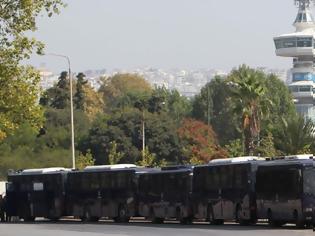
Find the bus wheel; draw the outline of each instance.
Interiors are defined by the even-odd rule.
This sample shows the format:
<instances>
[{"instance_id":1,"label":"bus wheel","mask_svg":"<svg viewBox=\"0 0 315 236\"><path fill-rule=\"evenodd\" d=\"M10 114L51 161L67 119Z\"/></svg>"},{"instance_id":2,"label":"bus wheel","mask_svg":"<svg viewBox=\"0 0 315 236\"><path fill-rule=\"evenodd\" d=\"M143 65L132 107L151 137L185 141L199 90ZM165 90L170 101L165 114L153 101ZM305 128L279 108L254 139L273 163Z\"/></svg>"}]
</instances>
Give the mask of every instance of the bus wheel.
<instances>
[{"instance_id":1,"label":"bus wheel","mask_svg":"<svg viewBox=\"0 0 315 236\"><path fill-rule=\"evenodd\" d=\"M57 222L59 219L59 217L55 217L51 216L53 217L48 217L48 219L52 222Z\"/></svg>"},{"instance_id":2,"label":"bus wheel","mask_svg":"<svg viewBox=\"0 0 315 236\"><path fill-rule=\"evenodd\" d=\"M80 217L80 218L82 222L86 222L90 221L90 217L91 219L90 214L88 210L85 210L84 213L84 215Z\"/></svg>"},{"instance_id":3,"label":"bus wheel","mask_svg":"<svg viewBox=\"0 0 315 236\"><path fill-rule=\"evenodd\" d=\"M187 216L189 217L185 217L180 219L180 223L184 225L188 225L192 224L193 220L193 217L191 216Z\"/></svg>"},{"instance_id":4,"label":"bus wheel","mask_svg":"<svg viewBox=\"0 0 315 236\"><path fill-rule=\"evenodd\" d=\"M294 216L296 227L296 228L301 229L305 227L305 222L303 220L299 219L298 213L296 209L293 214Z\"/></svg>"},{"instance_id":5,"label":"bus wheel","mask_svg":"<svg viewBox=\"0 0 315 236\"><path fill-rule=\"evenodd\" d=\"M273 215L271 210L269 209L267 214L268 218L268 224L273 227L280 227L284 225L286 223L283 221L273 219Z\"/></svg>"},{"instance_id":6,"label":"bus wheel","mask_svg":"<svg viewBox=\"0 0 315 236\"><path fill-rule=\"evenodd\" d=\"M272 214L272 212L269 208L268 210L267 216L268 220L268 224L271 226L274 226L274 222Z\"/></svg>"},{"instance_id":7,"label":"bus wheel","mask_svg":"<svg viewBox=\"0 0 315 236\"><path fill-rule=\"evenodd\" d=\"M250 222L251 221L242 219L242 209L240 205L238 205L236 211L236 222L240 224L242 226L246 226L250 224Z\"/></svg>"},{"instance_id":8,"label":"bus wheel","mask_svg":"<svg viewBox=\"0 0 315 236\"><path fill-rule=\"evenodd\" d=\"M27 222L34 222L35 221L35 217L31 216L26 216L28 217L24 217L24 221Z\"/></svg>"},{"instance_id":9,"label":"bus wheel","mask_svg":"<svg viewBox=\"0 0 315 236\"><path fill-rule=\"evenodd\" d=\"M156 217L154 211L152 207L150 210L150 214L148 218L153 224L160 224L164 223L164 219L159 217Z\"/></svg>"},{"instance_id":10,"label":"bus wheel","mask_svg":"<svg viewBox=\"0 0 315 236\"><path fill-rule=\"evenodd\" d=\"M129 219L127 212L127 207L125 205L121 205L120 207L119 205L118 214L118 218L117 216L114 220L116 221L115 222L121 223L125 223L129 222L130 217Z\"/></svg>"},{"instance_id":11,"label":"bus wheel","mask_svg":"<svg viewBox=\"0 0 315 236\"><path fill-rule=\"evenodd\" d=\"M213 223L214 221L214 217L213 210L211 205L210 204L207 208L207 212L206 221L207 221L211 224L215 224Z\"/></svg>"}]
</instances>

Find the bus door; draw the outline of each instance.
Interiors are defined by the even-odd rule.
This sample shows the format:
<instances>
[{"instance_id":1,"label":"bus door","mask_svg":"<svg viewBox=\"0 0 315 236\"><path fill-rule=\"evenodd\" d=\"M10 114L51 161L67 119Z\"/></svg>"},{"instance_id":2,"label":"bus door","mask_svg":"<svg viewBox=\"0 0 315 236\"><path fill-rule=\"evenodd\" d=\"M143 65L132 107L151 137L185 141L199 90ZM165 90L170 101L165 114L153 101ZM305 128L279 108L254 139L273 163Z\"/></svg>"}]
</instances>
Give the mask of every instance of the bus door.
<instances>
[{"instance_id":1,"label":"bus door","mask_svg":"<svg viewBox=\"0 0 315 236\"><path fill-rule=\"evenodd\" d=\"M234 203L234 199L233 195L235 194L233 188L233 183L234 175L233 177L234 170L233 172L234 168L233 165L225 165L220 167L220 171L221 183L220 193L221 213L221 218L219 219L234 219L234 214L235 210Z\"/></svg>"},{"instance_id":2,"label":"bus door","mask_svg":"<svg viewBox=\"0 0 315 236\"><path fill-rule=\"evenodd\" d=\"M222 181L223 167L219 166L215 166L217 167L210 168L210 172L212 179L212 184L210 181L209 185L210 184L214 187L212 188L213 190L211 196L212 201L211 202L211 206L213 213L214 220L215 219L224 219L223 216L223 209L224 201L222 193Z\"/></svg>"},{"instance_id":3,"label":"bus door","mask_svg":"<svg viewBox=\"0 0 315 236\"><path fill-rule=\"evenodd\" d=\"M28 195L29 201L31 214L29 215L34 216L46 216L47 214L47 206L44 185L45 184L41 181L34 181L32 184L32 191L29 192L29 197Z\"/></svg>"}]
</instances>

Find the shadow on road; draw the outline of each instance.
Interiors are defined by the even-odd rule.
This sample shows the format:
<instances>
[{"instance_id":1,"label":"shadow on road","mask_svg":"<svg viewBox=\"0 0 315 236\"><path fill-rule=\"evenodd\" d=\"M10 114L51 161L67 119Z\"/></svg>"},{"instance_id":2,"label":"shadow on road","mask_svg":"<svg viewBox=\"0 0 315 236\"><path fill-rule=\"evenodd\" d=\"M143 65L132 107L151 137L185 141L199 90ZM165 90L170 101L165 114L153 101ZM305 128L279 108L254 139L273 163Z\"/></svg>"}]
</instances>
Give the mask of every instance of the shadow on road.
<instances>
[{"instance_id":1,"label":"shadow on road","mask_svg":"<svg viewBox=\"0 0 315 236\"><path fill-rule=\"evenodd\" d=\"M265 223L260 223L255 225L249 226L241 226L237 224L233 223L226 223L220 226L210 225L204 222L199 222L189 225L182 225L177 222L166 222L162 224L153 224L149 222L139 221L135 222L125 223L115 223L111 221L103 220L94 223L88 222L82 222L79 220L71 220L67 219L53 222L48 220L37 220L34 222L25 222L21 221L17 222L1 223L4 224L23 224L27 225L32 224L55 225L83 225L108 226L131 227L143 227L155 229L163 229L161 228L170 229L200 229L207 230L238 231L244 231L267 230L307 230L307 228L303 229L298 229L293 225L287 225L280 227L272 227Z\"/></svg>"}]
</instances>

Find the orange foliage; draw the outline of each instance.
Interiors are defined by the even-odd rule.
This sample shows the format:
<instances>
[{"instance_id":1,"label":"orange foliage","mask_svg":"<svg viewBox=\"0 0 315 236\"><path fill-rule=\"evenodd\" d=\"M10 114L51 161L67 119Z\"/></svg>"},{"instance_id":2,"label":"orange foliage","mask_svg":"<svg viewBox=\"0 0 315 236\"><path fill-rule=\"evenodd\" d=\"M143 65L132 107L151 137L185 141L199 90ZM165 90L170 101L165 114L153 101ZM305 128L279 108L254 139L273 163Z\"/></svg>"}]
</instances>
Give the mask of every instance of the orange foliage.
<instances>
[{"instance_id":1,"label":"orange foliage","mask_svg":"<svg viewBox=\"0 0 315 236\"><path fill-rule=\"evenodd\" d=\"M211 160L221 158L227 158L228 155L226 150L220 147L218 143L217 136L211 127L203 123L203 122L192 119L184 119L181 126L178 130L178 134L181 140L184 145L184 150L188 158L190 163L194 164L198 164L207 163Z\"/></svg>"}]
</instances>

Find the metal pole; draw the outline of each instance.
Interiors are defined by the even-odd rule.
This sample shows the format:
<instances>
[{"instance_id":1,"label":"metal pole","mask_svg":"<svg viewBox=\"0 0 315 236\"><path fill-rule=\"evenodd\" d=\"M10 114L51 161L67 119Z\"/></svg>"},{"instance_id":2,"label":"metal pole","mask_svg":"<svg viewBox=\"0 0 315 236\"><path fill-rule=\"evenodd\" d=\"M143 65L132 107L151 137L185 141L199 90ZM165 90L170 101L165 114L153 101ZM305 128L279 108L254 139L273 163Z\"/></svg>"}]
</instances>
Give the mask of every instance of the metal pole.
<instances>
[{"instance_id":1,"label":"metal pole","mask_svg":"<svg viewBox=\"0 0 315 236\"><path fill-rule=\"evenodd\" d=\"M210 103L209 99L210 95L209 86L210 86L208 82L207 87L207 106L208 104L207 111L207 123L209 127L210 125Z\"/></svg>"},{"instance_id":2,"label":"metal pole","mask_svg":"<svg viewBox=\"0 0 315 236\"><path fill-rule=\"evenodd\" d=\"M67 59L69 67L69 72L70 90L70 104L71 122L71 141L72 159L72 167L74 170L76 166L75 159L75 153L74 130L74 116L73 99L73 83L71 71L71 65L69 57L67 57Z\"/></svg>"},{"instance_id":3,"label":"metal pole","mask_svg":"<svg viewBox=\"0 0 315 236\"><path fill-rule=\"evenodd\" d=\"M145 118L144 111L143 109L142 119L143 117L142 122L142 156L144 159L145 153Z\"/></svg>"},{"instance_id":4,"label":"metal pole","mask_svg":"<svg viewBox=\"0 0 315 236\"><path fill-rule=\"evenodd\" d=\"M55 57L61 57L67 60L68 64L68 68L70 88L70 104L71 122L71 143L72 161L72 167L74 170L76 166L75 161L75 145L74 138L75 140L74 131L74 120L73 101L73 87L71 71L71 65L70 58L67 56L59 54L50 53L45 55L57 56Z\"/></svg>"}]
</instances>

